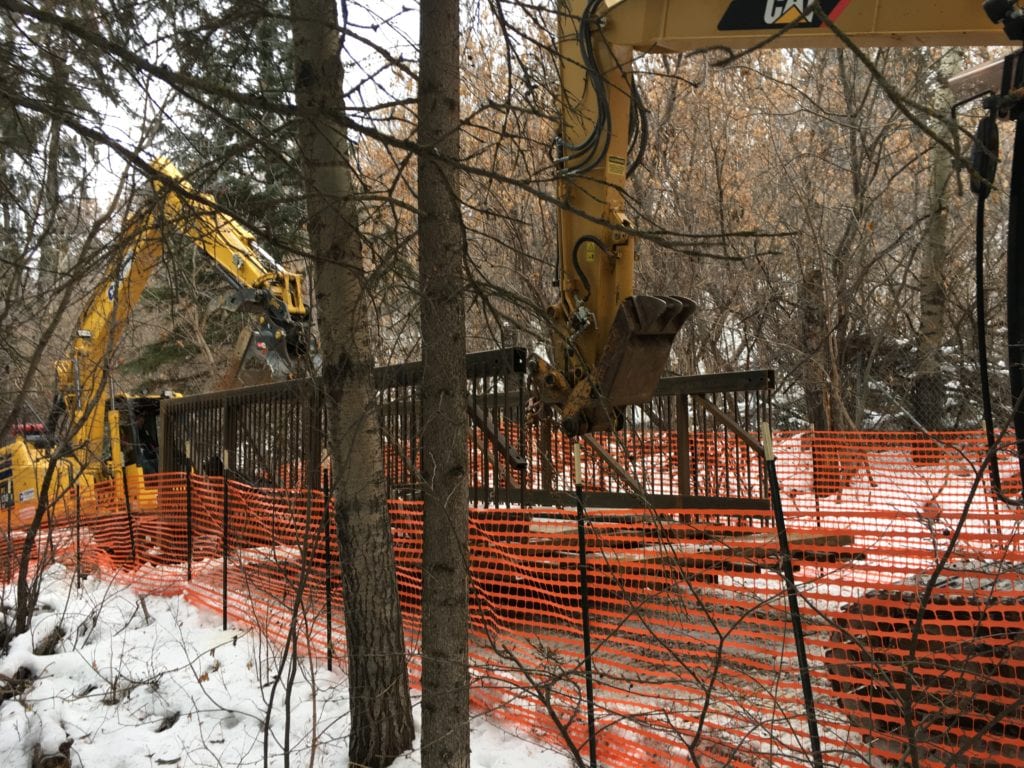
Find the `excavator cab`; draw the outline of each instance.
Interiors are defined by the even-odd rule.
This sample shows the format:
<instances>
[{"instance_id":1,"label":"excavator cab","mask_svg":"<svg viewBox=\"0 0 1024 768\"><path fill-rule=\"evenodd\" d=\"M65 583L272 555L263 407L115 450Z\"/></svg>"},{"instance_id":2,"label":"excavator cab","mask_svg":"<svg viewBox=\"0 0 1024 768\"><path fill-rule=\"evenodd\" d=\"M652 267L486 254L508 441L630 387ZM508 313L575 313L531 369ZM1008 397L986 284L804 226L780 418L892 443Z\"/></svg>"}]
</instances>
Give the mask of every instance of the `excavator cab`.
<instances>
[{"instance_id":1,"label":"excavator cab","mask_svg":"<svg viewBox=\"0 0 1024 768\"><path fill-rule=\"evenodd\" d=\"M126 466L138 466L144 475L159 471L159 435L158 431L160 404L164 397L155 395L119 395L115 397L114 406L119 413L119 437Z\"/></svg>"}]
</instances>

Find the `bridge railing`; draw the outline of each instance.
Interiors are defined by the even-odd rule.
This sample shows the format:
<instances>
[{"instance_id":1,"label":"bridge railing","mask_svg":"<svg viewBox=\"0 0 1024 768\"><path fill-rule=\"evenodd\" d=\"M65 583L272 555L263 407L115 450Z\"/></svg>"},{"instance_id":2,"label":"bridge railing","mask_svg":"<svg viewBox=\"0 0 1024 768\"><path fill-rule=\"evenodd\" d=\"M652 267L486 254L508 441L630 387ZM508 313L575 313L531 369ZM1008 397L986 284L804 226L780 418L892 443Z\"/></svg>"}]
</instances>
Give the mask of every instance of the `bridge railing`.
<instances>
[{"instance_id":1,"label":"bridge railing","mask_svg":"<svg viewBox=\"0 0 1024 768\"><path fill-rule=\"evenodd\" d=\"M766 478L751 441L762 421L770 421L773 371L745 371L736 373L664 378L651 402L627 411L622 431L587 436L583 441L583 485L591 504L607 507L662 506L767 510ZM170 400L163 403L161 419L161 470L218 475L226 471L230 477L258 486L320 488L323 472L329 468L322 393L316 380L306 379ZM483 506L558 506L572 503L572 443L549 421L532 421L528 414L525 349L509 348L467 356L468 436L471 502ZM419 499L423 420L420 392L421 362L379 368L375 373L385 476L390 498Z\"/></svg>"}]
</instances>

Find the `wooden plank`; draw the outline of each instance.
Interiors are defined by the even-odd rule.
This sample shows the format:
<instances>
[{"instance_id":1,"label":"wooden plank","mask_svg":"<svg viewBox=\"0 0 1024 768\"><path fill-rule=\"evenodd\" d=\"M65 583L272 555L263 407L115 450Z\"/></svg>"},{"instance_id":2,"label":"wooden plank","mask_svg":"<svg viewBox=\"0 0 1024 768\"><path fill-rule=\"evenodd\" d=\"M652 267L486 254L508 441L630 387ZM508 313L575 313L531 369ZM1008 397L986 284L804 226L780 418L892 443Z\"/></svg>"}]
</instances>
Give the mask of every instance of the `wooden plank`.
<instances>
[{"instance_id":1,"label":"wooden plank","mask_svg":"<svg viewBox=\"0 0 1024 768\"><path fill-rule=\"evenodd\" d=\"M770 501L766 498L753 498L689 496L680 497L674 494L649 493L642 496L630 493L618 492L584 491L584 499L588 508L607 508L614 509L649 508L659 510L681 510L685 511L708 510L727 512L732 511L745 516L758 511L770 512ZM576 503L575 495L569 490L555 490L521 489L516 485L511 490L522 493L523 503L528 506L557 507L574 507Z\"/></svg>"},{"instance_id":2,"label":"wooden plank","mask_svg":"<svg viewBox=\"0 0 1024 768\"><path fill-rule=\"evenodd\" d=\"M756 563L742 561L721 548L709 548L707 544L692 542L674 542L670 544L664 544L628 550L603 550L589 561L600 569L610 570L617 574L633 574L642 573L654 566L679 568L691 572L715 571L742 572L754 573L759 568Z\"/></svg>"},{"instance_id":3,"label":"wooden plank","mask_svg":"<svg viewBox=\"0 0 1024 768\"><path fill-rule=\"evenodd\" d=\"M732 538L717 544L723 551L735 557L753 560L776 559L779 553L777 534L773 531L764 533ZM826 532L822 533L810 532L798 532L789 534L790 548L794 555L804 547L811 547L836 549L852 546L855 542L854 535L846 533Z\"/></svg>"},{"instance_id":4,"label":"wooden plank","mask_svg":"<svg viewBox=\"0 0 1024 768\"><path fill-rule=\"evenodd\" d=\"M679 540L629 549L603 549L596 553L594 563L603 560L615 568L635 568L644 564L657 565L674 565L689 569L712 568L717 570L752 571L779 561L778 541L774 532L720 541L710 541L706 539ZM857 559L865 554L854 548L856 541L852 534L829 532L802 532L790 535L790 544L794 560L816 562Z\"/></svg>"}]
</instances>

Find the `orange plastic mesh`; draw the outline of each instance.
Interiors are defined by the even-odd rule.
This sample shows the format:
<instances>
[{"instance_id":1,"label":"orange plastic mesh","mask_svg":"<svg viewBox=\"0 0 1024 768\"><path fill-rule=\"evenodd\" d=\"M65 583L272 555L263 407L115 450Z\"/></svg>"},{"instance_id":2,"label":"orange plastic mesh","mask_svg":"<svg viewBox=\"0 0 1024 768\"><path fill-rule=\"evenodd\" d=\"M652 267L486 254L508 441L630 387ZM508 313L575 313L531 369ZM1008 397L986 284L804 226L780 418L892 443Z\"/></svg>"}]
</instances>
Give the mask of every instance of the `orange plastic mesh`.
<instances>
[{"instance_id":1,"label":"orange plastic mesh","mask_svg":"<svg viewBox=\"0 0 1024 768\"><path fill-rule=\"evenodd\" d=\"M1024 543L1021 511L997 499L980 467L986 450L978 433L943 434L940 440L907 434L805 433L777 437L778 467L826 761L829 766L897 765L914 752L918 765L1024 766ZM587 532L600 763L609 766L665 765L804 766L811 764L806 718L771 512L744 510L590 510ZM214 478L166 474L146 477L146 489L130 489L127 508L121 490L107 485L62 502L39 542L63 562L86 569L100 569L146 592L177 593L218 613L223 609L224 547L227 543L227 610L232 621L258 628L283 641L295 606L299 605L300 647L315 657L344 658L340 580L333 526L325 528L324 499L319 492L252 488ZM537 737L587 750L576 523L573 509L475 509L471 511L472 663L475 705ZM421 512L418 503L391 502L395 554L414 679L418 678ZM11 554L25 533L12 523L2 547ZM187 580L188 518L191 522L192 580Z\"/></svg>"}]
</instances>

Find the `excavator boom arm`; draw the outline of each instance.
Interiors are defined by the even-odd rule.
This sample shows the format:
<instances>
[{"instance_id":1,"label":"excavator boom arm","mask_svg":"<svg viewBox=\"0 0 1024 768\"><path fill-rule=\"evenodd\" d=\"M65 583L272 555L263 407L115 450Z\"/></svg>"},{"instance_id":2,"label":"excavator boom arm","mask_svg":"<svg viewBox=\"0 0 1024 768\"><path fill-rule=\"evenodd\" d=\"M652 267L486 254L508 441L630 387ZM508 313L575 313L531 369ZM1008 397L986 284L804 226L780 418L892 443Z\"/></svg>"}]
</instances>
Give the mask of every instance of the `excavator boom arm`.
<instances>
[{"instance_id":1,"label":"excavator boom arm","mask_svg":"<svg viewBox=\"0 0 1024 768\"><path fill-rule=\"evenodd\" d=\"M124 335L128 320L164 253L164 232L174 230L188 238L197 248L208 256L236 289L236 303L260 311L258 330L251 333L263 348L268 362L276 373L289 372L295 350L305 351L304 338L309 314L304 301L301 275L284 268L257 246L253 234L219 208L213 198L195 192L173 164L162 157L153 162L155 198L151 204L129 217L119 251L120 256L107 279L96 288L77 325L71 356L57 362L57 397L50 425L53 429L61 419L71 428L67 440L71 460L82 472L96 466L102 452L106 429L107 373L110 357Z\"/></svg>"},{"instance_id":2,"label":"excavator boom arm","mask_svg":"<svg viewBox=\"0 0 1024 768\"><path fill-rule=\"evenodd\" d=\"M844 43L815 11L811 0L605 0L597 11L604 25L602 33L609 42L643 51L681 52L710 48L727 48L738 50L761 45L773 34L785 29L781 36L767 43L769 47L802 48L840 47ZM864 47L976 46L1005 45L1007 41L1003 31L988 18L980 0L820 0L820 6L830 20L857 45Z\"/></svg>"},{"instance_id":3,"label":"excavator boom arm","mask_svg":"<svg viewBox=\"0 0 1024 768\"><path fill-rule=\"evenodd\" d=\"M222 211L211 197L195 192L177 168L168 159L160 158L151 164L158 175L154 181L154 186L163 199L163 216L166 223L187 237L216 263L227 277L239 288L254 291L265 290L279 303L288 317L305 318L308 314L304 301L301 276L286 269L257 246L255 236L234 219Z\"/></svg>"}]
</instances>

